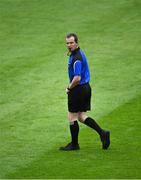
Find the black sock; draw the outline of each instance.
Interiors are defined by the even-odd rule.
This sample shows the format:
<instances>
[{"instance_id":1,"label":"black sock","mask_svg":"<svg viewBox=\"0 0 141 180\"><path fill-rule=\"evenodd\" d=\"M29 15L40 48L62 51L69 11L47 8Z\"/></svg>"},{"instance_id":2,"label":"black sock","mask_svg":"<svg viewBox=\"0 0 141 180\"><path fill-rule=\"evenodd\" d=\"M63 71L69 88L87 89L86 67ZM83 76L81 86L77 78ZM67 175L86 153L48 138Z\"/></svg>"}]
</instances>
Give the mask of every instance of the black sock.
<instances>
[{"instance_id":1,"label":"black sock","mask_svg":"<svg viewBox=\"0 0 141 180\"><path fill-rule=\"evenodd\" d=\"M102 132L102 128L97 124L95 120L89 117L85 119L84 124L85 124L90 127L97 131L97 132L101 137Z\"/></svg>"},{"instance_id":2,"label":"black sock","mask_svg":"<svg viewBox=\"0 0 141 180\"><path fill-rule=\"evenodd\" d=\"M78 144L78 136L79 130L79 126L77 121L73 121L75 122L71 122L70 125L70 129L72 141L72 143L74 146Z\"/></svg>"}]
</instances>

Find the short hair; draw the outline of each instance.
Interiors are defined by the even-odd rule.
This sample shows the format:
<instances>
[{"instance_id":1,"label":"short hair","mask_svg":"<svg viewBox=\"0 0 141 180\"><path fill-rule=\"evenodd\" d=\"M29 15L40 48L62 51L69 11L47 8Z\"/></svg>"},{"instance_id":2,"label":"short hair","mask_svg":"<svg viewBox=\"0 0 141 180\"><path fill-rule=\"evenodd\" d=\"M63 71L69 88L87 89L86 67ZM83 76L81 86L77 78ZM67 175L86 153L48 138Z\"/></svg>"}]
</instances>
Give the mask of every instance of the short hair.
<instances>
[{"instance_id":1,"label":"short hair","mask_svg":"<svg viewBox=\"0 0 141 180\"><path fill-rule=\"evenodd\" d=\"M68 33L66 36L66 38L74 37L75 42L78 43L78 38L76 34L74 33Z\"/></svg>"}]
</instances>

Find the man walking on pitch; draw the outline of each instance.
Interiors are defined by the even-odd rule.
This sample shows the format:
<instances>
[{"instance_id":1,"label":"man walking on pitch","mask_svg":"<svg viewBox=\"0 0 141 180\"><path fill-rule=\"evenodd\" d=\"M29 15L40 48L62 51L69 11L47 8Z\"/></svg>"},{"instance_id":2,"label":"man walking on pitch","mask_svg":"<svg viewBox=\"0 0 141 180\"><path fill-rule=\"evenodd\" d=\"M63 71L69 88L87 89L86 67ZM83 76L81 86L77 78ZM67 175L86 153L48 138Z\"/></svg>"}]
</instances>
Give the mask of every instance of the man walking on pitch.
<instances>
[{"instance_id":1,"label":"man walking on pitch","mask_svg":"<svg viewBox=\"0 0 141 180\"><path fill-rule=\"evenodd\" d=\"M70 143L63 147L60 147L60 150L67 151L76 150L80 149L78 142L79 126L77 120L78 120L89 127L93 129L99 134L103 149L108 149L108 148L110 144L110 132L102 129L95 120L90 117L86 116L86 112L92 108L90 107L91 101L91 88L89 83L90 79L89 67L88 66L87 60L83 52L78 45L78 38L76 34L72 33L71 33L66 36L66 45L69 51L69 52L68 73L70 82L66 90L66 92L68 96L68 117L70 125L71 141Z\"/></svg>"}]
</instances>

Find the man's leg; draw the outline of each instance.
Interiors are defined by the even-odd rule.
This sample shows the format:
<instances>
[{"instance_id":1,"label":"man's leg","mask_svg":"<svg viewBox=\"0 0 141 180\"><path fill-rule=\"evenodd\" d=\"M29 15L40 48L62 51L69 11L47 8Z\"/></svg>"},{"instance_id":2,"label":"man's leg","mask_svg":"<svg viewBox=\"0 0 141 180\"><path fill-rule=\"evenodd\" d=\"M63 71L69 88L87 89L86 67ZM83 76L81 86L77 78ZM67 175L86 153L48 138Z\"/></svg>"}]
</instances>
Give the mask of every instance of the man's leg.
<instances>
[{"instance_id":1,"label":"man's leg","mask_svg":"<svg viewBox=\"0 0 141 180\"><path fill-rule=\"evenodd\" d=\"M102 143L102 147L103 149L107 149L109 147L110 143L110 132L108 131L103 130L98 124L95 120L90 117L87 116L85 112L79 112L78 117L79 121L90 127L96 131L100 136Z\"/></svg>"},{"instance_id":2,"label":"man's leg","mask_svg":"<svg viewBox=\"0 0 141 180\"><path fill-rule=\"evenodd\" d=\"M87 116L85 112L79 112L79 117L78 115L79 121L80 121L84 123L86 125L92 128L96 131L97 131L97 132L101 137L102 131L102 129L95 120Z\"/></svg>"},{"instance_id":3,"label":"man's leg","mask_svg":"<svg viewBox=\"0 0 141 180\"><path fill-rule=\"evenodd\" d=\"M77 120L78 118L78 113L74 113L68 112L68 117L70 125L71 140L71 144L70 142L67 146L63 147L61 147L60 150L64 150L67 151L72 150L76 150L80 149L79 146L78 141L79 127Z\"/></svg>"},{"instance_id":4,"label":"man's leg","mask_svg":"<svg viewBox=\"0 0 141 180\"><path fill-rule=\"evenodd\" d=\"M79 128L78 121L77 123L78 117L78 113L74 113L68 112L68 117L70 125L70 130L71 136L72 142L71 140L72 144L73 146L74 144L74 146L78 144L78 140Z\"/></svg>"}]
</instances>

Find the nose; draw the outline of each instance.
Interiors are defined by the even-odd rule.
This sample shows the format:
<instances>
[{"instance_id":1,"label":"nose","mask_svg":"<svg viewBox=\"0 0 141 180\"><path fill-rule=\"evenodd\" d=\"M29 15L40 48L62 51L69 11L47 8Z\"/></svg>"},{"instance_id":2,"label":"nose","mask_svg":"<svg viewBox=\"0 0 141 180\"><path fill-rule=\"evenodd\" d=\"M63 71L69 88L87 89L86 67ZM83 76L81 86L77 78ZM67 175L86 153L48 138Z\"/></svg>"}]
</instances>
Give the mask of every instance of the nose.
<instances>
[{"instance_id":1,"label":"nose","mask_svg":"<svg viewBox=\"0 0 141 180\"><path fill-rule=\"evenodd\" d=\"M72 45L69 43L67 43L67 46L70 47Z\"/></svg>"}]
</instances>

